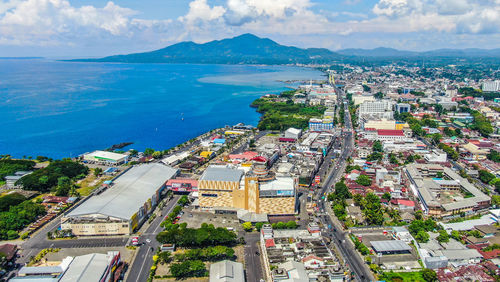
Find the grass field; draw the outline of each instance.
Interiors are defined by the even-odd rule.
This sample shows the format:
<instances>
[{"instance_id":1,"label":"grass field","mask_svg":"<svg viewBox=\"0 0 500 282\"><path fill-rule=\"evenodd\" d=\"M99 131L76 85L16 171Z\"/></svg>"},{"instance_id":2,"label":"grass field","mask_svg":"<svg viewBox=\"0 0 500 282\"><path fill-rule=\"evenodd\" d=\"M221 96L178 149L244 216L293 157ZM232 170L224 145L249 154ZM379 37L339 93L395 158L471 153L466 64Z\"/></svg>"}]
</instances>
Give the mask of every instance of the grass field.
<instances>
[{"instance_id":1,"label":"grass field","mask_svg":"<svg viewBox=\"0 0 500 282\"><path fill-rule=\"evenodd\" d=\"M414 281L425 282L425 281L422 276L421 272L386 272L381 275L377 278L381 281L388 281L399 282Z\"/></svg>"}]
</instances>

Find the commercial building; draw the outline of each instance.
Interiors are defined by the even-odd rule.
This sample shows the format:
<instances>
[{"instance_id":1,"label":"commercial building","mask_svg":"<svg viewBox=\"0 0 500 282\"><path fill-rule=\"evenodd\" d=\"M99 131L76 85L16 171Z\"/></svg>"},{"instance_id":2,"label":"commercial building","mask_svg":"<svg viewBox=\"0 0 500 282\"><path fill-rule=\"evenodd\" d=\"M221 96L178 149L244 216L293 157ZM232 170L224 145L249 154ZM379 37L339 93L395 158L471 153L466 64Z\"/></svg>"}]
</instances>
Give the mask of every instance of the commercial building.
<instances>
[{"instance_id":1,"label":"commercial building","mask_svg":"<svg viewBox=\"0 0 500 282\"><path fill-rule=\"evenodd\" d=\"M403 241L399 240L384 240L382 241L371 241L370 243L374 251L378 254L400 254L411 253L411 248L408 244Z\"/></svg>"},{"instance_id":2,"label":"commercial building","mask_svg":"<svg viewBox=\"0 0 500 282\"><path fill-rule=\"evenodd\" d=\"M396 110L399 114L400 113L410 112L411 108L410 104L404 103L399 103L397 104L396 105Z\"/></svg>"},{"instance_id":3,"label":"commercial building","mask_svg":"<svg viewBox=\"0 0 500 282\"><path fill-rule=\"evenodd\" d=\"M110 235L129 234L138 228L157 204L165 188L165 183L178 174L178 170L158 163L152 163L133 167L113 181L110 187L100 194L92 197L70 212L61 218L61 229L71 229L74 234L79 236L84 235Z\"/></svg>"},{"instance_id":4,"label":"commercial building","mask_svg":"<svg viewBox=\"0 0 500 282\"><path fill-rule=\"evenodd\" d=\"M244 170L214 166L208 167L200 178L198 183L199 195L199 204L201 209L210 210L217 212L221 212L236 211L240 209L246 210L257 214L280 215L286 215L295 214L297 179L290 177L276 177L267 171L265 163L254 164L253 170L245 175Z\"/></svg>"},{"instance_id":5,"label":"commercial building","mask_svg":"<svg viewBox=\"0 0 500 282\"><path fill-rule=\"evenodd\" d=\"M25 266L20 269L17 277L11 279L8 281L28 281L79 282L96 281L101 282L114 281L114 275L116 271L116 266L121 262L120 252L116 251L111 251L106 254L96 253L73 257L67 257L58 264L56 265L32 266Z\"/></svg>"},{"instance_id":6,"label":"commercial building","mask_svg":"<svg viewBox=\"0 0 500 282\"><path fill-rule=\"evenodd\" d=\"M459 175L450 168L435 164L410 164L405 169L406 174L411 184L411 188L419 199L425 212L431 216L440 217L445 217L463 214L472 214L479 210L489 208L491 199L477 188Z\"/></svg>"},{"instance_id":7,"label":"commercial building","mask_svg":"<svg viewBox=\"0 0 500 282\"><path fill-rule=\"evenodd\" d=\"M393 119L393 106L394 102L387 100L380 100L378 101L367 101L360 104L359 109L359 118L367 120L374 119L389 119L387 120Z\"/></svg>"},{"instance_id":8,"label":"commercial building","mask_svg":"<svg viewBox=\"0 0 500 282\"><path fill-rule=\"evenodd\" d=\"M334 128L333 119L323 119L313 118L309 120L309 127L310 131L330 131Z\"/></svg>"},{"instance_id":9,"label":"commercial building","mask_svg":"<svg viewBox=\"0 0 500 282\"><path fill-rule=\"evenodd\" d=\"M126 163L128 159L128 155L111 152L105 151L94 151L94 152L86 154L83 155L83 160L90 162L105 164L110 165L118 165L124 163Z\"/></svg>"},{"instance_id":10,"label":"commercial building","mask_svg":"<svg viewBox=\"0 0 500 282\"><path fill-rule=\"evenodd\" d=\"M210 269L210 282L244 282L245 280L243 265L240 263L227 260L222 261L211 264Z\"/></svg>"},{"instance_id":11,"label":"commercial building","mask_svg":"<svg viewBox=\"0 0 500 282\"><path fill-rule=\"evenodd\" d=\"M483 82L482 89L485 92L493 92L500 91L500 80L497 80L493 81L487 81Z\"/></svg>"},{"instance_id":12,"label":"commercial building","mask_svg":"<svg viewBox=\"0 0 500 282\"><path fill-rule=\"evenodd\" d=\"M382 129L385 130L396 130L396 121L394 120L380 119L382 120L368 120L363 123L363 127L364 129L368 128L372 128L378 130Z\"/></svg>"},{"instance_id":13,"label":"commercial building","mask_svg":"<svg viewBox=\"0 0 500 282\"><path fill-rule=\"evenodd\" d=\"M298 139L299 139L302 133L302 129L290 128L286 130L284 134L284 138L288 138L297 140Z\"/></svg>"}]
</instances>

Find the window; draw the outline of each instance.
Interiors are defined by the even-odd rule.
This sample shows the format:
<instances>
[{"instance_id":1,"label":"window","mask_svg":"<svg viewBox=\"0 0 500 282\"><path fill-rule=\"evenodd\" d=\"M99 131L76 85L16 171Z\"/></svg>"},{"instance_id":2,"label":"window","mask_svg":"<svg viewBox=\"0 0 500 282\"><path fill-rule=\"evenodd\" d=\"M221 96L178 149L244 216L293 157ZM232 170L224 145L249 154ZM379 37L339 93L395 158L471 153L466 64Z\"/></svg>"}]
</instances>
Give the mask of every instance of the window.
<instances>
[{"instance_id":1,"label":"window","mask_svg":"<svg viewBox=\"0 0 500 282\"><path fill-rule=\"evenodd\" d=\"M218 197L218 195L216 194L207 194L203 193L202 196L205 197Z\"/></svg>"}]
</instances>

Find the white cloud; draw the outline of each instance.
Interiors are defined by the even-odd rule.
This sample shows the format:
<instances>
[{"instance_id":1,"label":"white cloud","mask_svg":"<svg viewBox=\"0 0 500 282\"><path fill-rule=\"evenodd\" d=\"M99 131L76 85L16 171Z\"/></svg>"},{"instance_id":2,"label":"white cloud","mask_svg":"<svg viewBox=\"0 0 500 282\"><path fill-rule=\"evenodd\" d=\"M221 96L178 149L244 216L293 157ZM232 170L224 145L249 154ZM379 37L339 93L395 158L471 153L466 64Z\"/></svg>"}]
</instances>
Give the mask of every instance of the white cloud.
<instances>
[{"instance_id":1,"label":"white cloud","mask_svg":"<svg viewBox=\"0 0 500 282\"><path fill-rule=\"evenodd\" d=\"M69 0L0 0L0 45L37 46L53 45L74 46L87 46L105 43L109 45L127 42L139 46L147 46L138 49L159 47L182 40L193 40L197 42L203 42L248 32L274 38L281 38L283 42L287 42L286 38L293 38L297 40L289 43L294 45L325 46L326 42L332 46L342 46L340 42L330 39L334 37L344 40L360 35L378 34L382 40L386 37L421 32L459 36L486 34L498 34L500 29L500 0L379 0L372 8L370 13L354 13L346 11L314 9L314 0L221 0L214 4L213 0L190 0L188 13L173 19L142 19L137 11L108 2L102 7L88 5L77 7L71 4Z\"/></svg>"},{"instance_id":2,"label":"white cloud","mask_svg":"<svg viewBox=\"0 0 500 282\"><path fill-rule=\"evenodd\" d=\"M192 24L198 21L210 21L218 19L222 17L226 11L225 7L220 6L216 6L210 7L207 2L207 0L195 0L189 3L189 9L188 13L184 16L180 17L179 20L188 24Z\"/></svg>"}]
</instances>

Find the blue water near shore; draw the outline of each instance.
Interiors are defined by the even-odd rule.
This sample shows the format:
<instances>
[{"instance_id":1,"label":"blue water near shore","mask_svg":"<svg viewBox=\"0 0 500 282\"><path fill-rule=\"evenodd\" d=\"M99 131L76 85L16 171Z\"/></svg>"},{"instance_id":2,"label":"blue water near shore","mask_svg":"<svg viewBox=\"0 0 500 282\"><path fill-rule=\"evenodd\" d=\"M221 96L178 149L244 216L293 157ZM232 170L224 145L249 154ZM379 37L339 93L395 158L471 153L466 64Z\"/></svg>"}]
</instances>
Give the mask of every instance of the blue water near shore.
<instances>
[{"instance_id":1,"label":"blue water near shore","mask_svg":"<svg viewBox=\"0 0 500 282\"><path fill-rule=\"evenodd\" d=\"M122 142L135 142L129 148L141 150L145 148L166 149L183 142L211 129L241 122L254 125L258 124L259 116L249 105L255 98L268 93L277 93L286 89L287 84L277 80L298 80L319 79L323 77L321 72L307 68L275 66L217 65L121 64L62 62L36 59L32 60L0 60L0 154L10 154L16 157L41 155L54 158L71 157L97 149L103 149Z\"/></svg>"}]
</instances>

